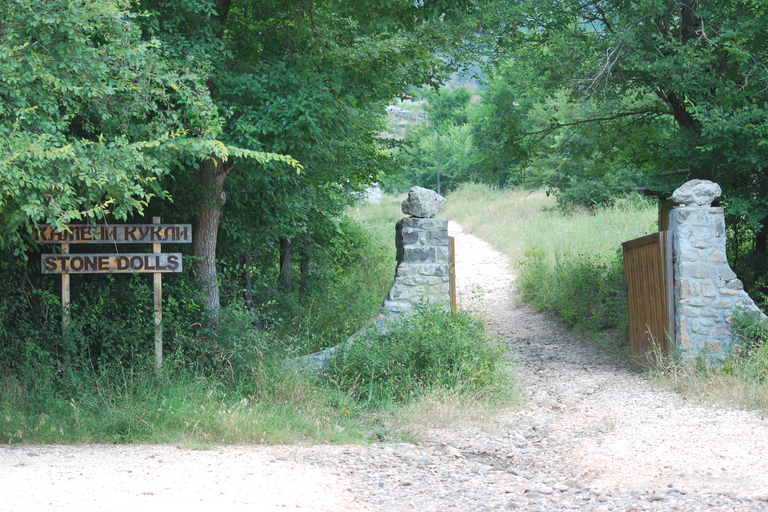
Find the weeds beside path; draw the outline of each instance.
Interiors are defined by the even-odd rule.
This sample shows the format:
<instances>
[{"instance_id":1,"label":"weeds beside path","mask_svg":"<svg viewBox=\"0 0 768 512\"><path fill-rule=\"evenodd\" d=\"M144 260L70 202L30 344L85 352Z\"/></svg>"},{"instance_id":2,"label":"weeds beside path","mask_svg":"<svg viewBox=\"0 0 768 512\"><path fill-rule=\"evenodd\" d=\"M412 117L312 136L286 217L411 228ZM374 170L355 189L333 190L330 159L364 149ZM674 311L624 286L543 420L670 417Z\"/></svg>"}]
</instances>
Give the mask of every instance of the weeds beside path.
<instances>
[{"instance_id":1,"label":"weeds beside path","mask_svg":"<svg viewBox=\"0 0 768 512\"><path fill-rule=\"evenodd\" d=\"M159 510L172 503L174 509L281 510L287 507L318 511L381 511L576 510L765 510L768 505L768 476L764 454L768 452L768 422L753 413L689 404L672 392L655 389L644 376L612 361L546 315L534 313L516 303L510 286L514 277L505 257L477 238L461 232L452 224L457 246L457 268L463 306L481 309L491 333L508 346L517 359L518 373L528 403L498 410L493 415L462 422L446 421L444 404L436 403L437 415L425 411L413 425L419 435L416 440L358 446L222 446L203 451L165 446L8 447L0 449L0 505L10 510L39 510L52 504L59 509Z\"/></svg>"}]
</instances>

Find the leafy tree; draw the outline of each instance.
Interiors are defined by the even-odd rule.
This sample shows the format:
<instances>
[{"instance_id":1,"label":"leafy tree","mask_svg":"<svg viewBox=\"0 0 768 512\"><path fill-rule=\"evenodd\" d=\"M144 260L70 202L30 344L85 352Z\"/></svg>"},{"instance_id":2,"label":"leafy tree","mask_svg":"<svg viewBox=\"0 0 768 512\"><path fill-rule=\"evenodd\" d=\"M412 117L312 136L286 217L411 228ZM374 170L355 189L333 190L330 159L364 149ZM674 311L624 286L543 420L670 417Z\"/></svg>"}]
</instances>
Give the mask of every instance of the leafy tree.
<instances>
[{"instance_id":1,"label":"leafy tree","mask_svg":"<svg viewBox=\"0 0 768 512\"><path fill-rule=\"evenodd\" d=\"M210 153L223 160L232 152L266 162L277 156L228 149L215 139L221 120L200 74L164 59L155 40L143 39L135 16L123 10L118 2L12 0L1 13L0 74L0 195L0 244L20 246L35 223L50 222L60 226L71 221L109 216L118 220L143 211L151 197L167 197L159 182L179 161L200 159Z\"/></svg>"},{"instance_id":2,"label":"leafy tree","mask_svg":"<svg viewBox=\"0 0 768 512\"><path fill-rule=\"evenodd\" d=\"M464 48L484 48L495 67L514 57L515 66L536 69L536 79L527 81L541 88L548 98L564 90L580 108L572 118L555 117L544 127L529 127L515 115L508 121L494 119L496 135L513 134L503 145L528 147L542 140L542 136L557 131L567 133L566 140L572 141L581 134L599 144L599 151L588 155L588 166L645 171L646 181L670 192L685 180L696 177L715 180L725 189L723 203L732 221L747 223L741 227L750 231L757 260L764 261L768 248L768 180L766 176L765 121L768 110L768 66L766 62L768 7L761 2L733 0L681 2L665 0L630 2L624 0L594 1L548 0L537 2L492 2L466 33Z\"/></svg>"},{"instance_id":3,"label":"leafy tree","mask_svg":"<svg viewBox=\"0 0 768 512\"><path fill-rule=\"evenodd\" d=\"M222 215L232 215L231 221L224 222L229 247L243 254L257 247L279 248L283 280L288 290L294 240L307 240L317 223L326 222L350 200L349 191L376 180L389 160L376 136L382 128L384 105L410 84L433 83L447 67L429 52L439 13L473 6L448 2L412 2L401 0L369 0L353 2L290 0L142 0L137 7L148 15L142 18L146 35L161 40L166 58L206 72L208 90L224 122L218 135L225 144L250 150L289 154L302 163L303 171L298 176L289 169L271 166L266 171L251 160L209 158L199 167L187 167L187 177L176 182L178 193L194 199L196 267L206 286L208 311L215 312L220 302L216 268L217 238Z\"/></svg>"}]
</instances>

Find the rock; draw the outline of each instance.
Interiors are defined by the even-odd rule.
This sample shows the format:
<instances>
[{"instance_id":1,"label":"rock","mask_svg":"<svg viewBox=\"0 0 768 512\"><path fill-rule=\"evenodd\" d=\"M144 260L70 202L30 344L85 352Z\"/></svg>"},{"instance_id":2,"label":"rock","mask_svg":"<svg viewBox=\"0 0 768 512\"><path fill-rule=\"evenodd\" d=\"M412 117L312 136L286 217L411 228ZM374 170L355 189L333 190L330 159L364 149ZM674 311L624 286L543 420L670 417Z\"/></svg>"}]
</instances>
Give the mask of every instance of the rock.
<instances>
[{"instance_id":1,"label":"rock","mask_svg":"<svg viewBox=\"0 0 768 512\"><path fill-rule=\"evenodd\" d=\"M708 207L717 198L721 196L722 191L719 185L713 182L706 180L690 180L673 192L672 201L676 204L684 204L690 206L701 206Z\"/></svg>"},{"instance_id":2,"label":"rock","mask_svg":"<svg viewBox=\"0 0 768 512\"><path fill-rule=\"evenodd\" d=\"M381 188L378 184L370 186L365 189L364 198L366 202L373 204L378 204L382 202L383 196L383 192Z\"/></svg>"},{"instance_id":3,"label":"rock","mask_svg":"<svg viewBox=\"0 0 768 512\"><path fill-rule=\"evenodd\" d=\"M446 199L432 190L416 186L409 191L408 196L402 203L402 211L404 214L419 218L432 218L439 213L446 201Z\"/></svg>"}]
</instances>

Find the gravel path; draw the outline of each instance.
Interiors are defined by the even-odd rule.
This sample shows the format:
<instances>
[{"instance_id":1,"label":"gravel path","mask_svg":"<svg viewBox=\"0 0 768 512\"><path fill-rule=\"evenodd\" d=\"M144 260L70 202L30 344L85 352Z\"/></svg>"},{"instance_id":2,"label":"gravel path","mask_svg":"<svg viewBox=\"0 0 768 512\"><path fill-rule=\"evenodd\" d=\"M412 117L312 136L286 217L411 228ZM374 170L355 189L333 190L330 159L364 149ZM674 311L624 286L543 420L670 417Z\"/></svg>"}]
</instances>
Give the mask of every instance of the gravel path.
<instances>
[{"instance_id":1,"label":"gravel path","mask_svg":"<svg viewBox=\"0 0 768 512\"><path fill-rule=\"evenodd\" d=\"M450 223L457 247L457 268L461 306L481 310L493 334L508 345L520 364L519 374L527 399L526 406L504 410L492 427L432 429L419 444L375 444L368 446L263 447L241 446L199 451L166 446L15 446L0 448L0 511L75 510L244 510L379 511L588 510L768 511L768 422L754 413L688 404L675 394L654 388L644 377L610 360L547 317L516 304L512 295L513 276L506 259L483 242Z\"/></svg>"}]
</instances>

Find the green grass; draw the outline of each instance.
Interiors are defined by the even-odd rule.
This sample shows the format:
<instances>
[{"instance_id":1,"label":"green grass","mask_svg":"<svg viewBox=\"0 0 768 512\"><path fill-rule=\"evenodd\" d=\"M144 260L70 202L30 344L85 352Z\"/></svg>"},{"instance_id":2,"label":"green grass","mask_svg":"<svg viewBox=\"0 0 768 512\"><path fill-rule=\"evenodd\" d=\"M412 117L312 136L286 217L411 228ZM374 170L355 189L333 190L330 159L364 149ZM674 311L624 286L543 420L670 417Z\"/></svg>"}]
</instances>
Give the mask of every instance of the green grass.
<instances>
[{"instance_id":1,"label":"green grass","mask_svg":"<svg viewBox=\"0 0 768 512\"><path fill-rule=\"evenodd\" d=\"M490 398L508 387L509 382L504 371L507 362L504 348L486 338L483 322L466 312L452 313L439 310L422 310L412 317L405 318L388 327L386 332L380 333L373 329L364 337L338 351L323 373L324 378L334 387L350 395L356 402L376 406L409 402L429 390L457 390L462 394L476 396L487 393Z\"/></svg>"},{"instance_id":2,"label":"green grass","mask_svg":"<svg viewBox=\"0 0 768 512\"><path fill-rule=\"evenodd\" d=\"M585 335L599 339L613 346L627 345L627 318L623 271L620 249L622 242L648 234L656 229L656 206L638 196L618 200L614 206L573 212L565 214L555 208L555 200L543 191L499 190L480 185L466 185L449 195L444 215L461 224L465 231L476 235L510 257L516 268L516 285L521 298L535 308L549 310Z\"/></svg>"},{"instance_id":3,"label":"green grass","mask_svg":"<svg viewBox=\"0 0 768 512\"><path fill-rule=\"evenodd\" d=\"M566 215L555 209L555 199L542 190L496 189L483 185L467 184L449 194L442 215L459 223L466 232L473 234L486 241L518 263L524 260L526 252L535 249L543 251L547 264L553 265L557 257L581 255L608 260L615 257L623 242L656 231L657 213L655 205L638 196L618 201L615 206L597 209L593 211L582 210Z\"/></svg>"}]
</instances>

